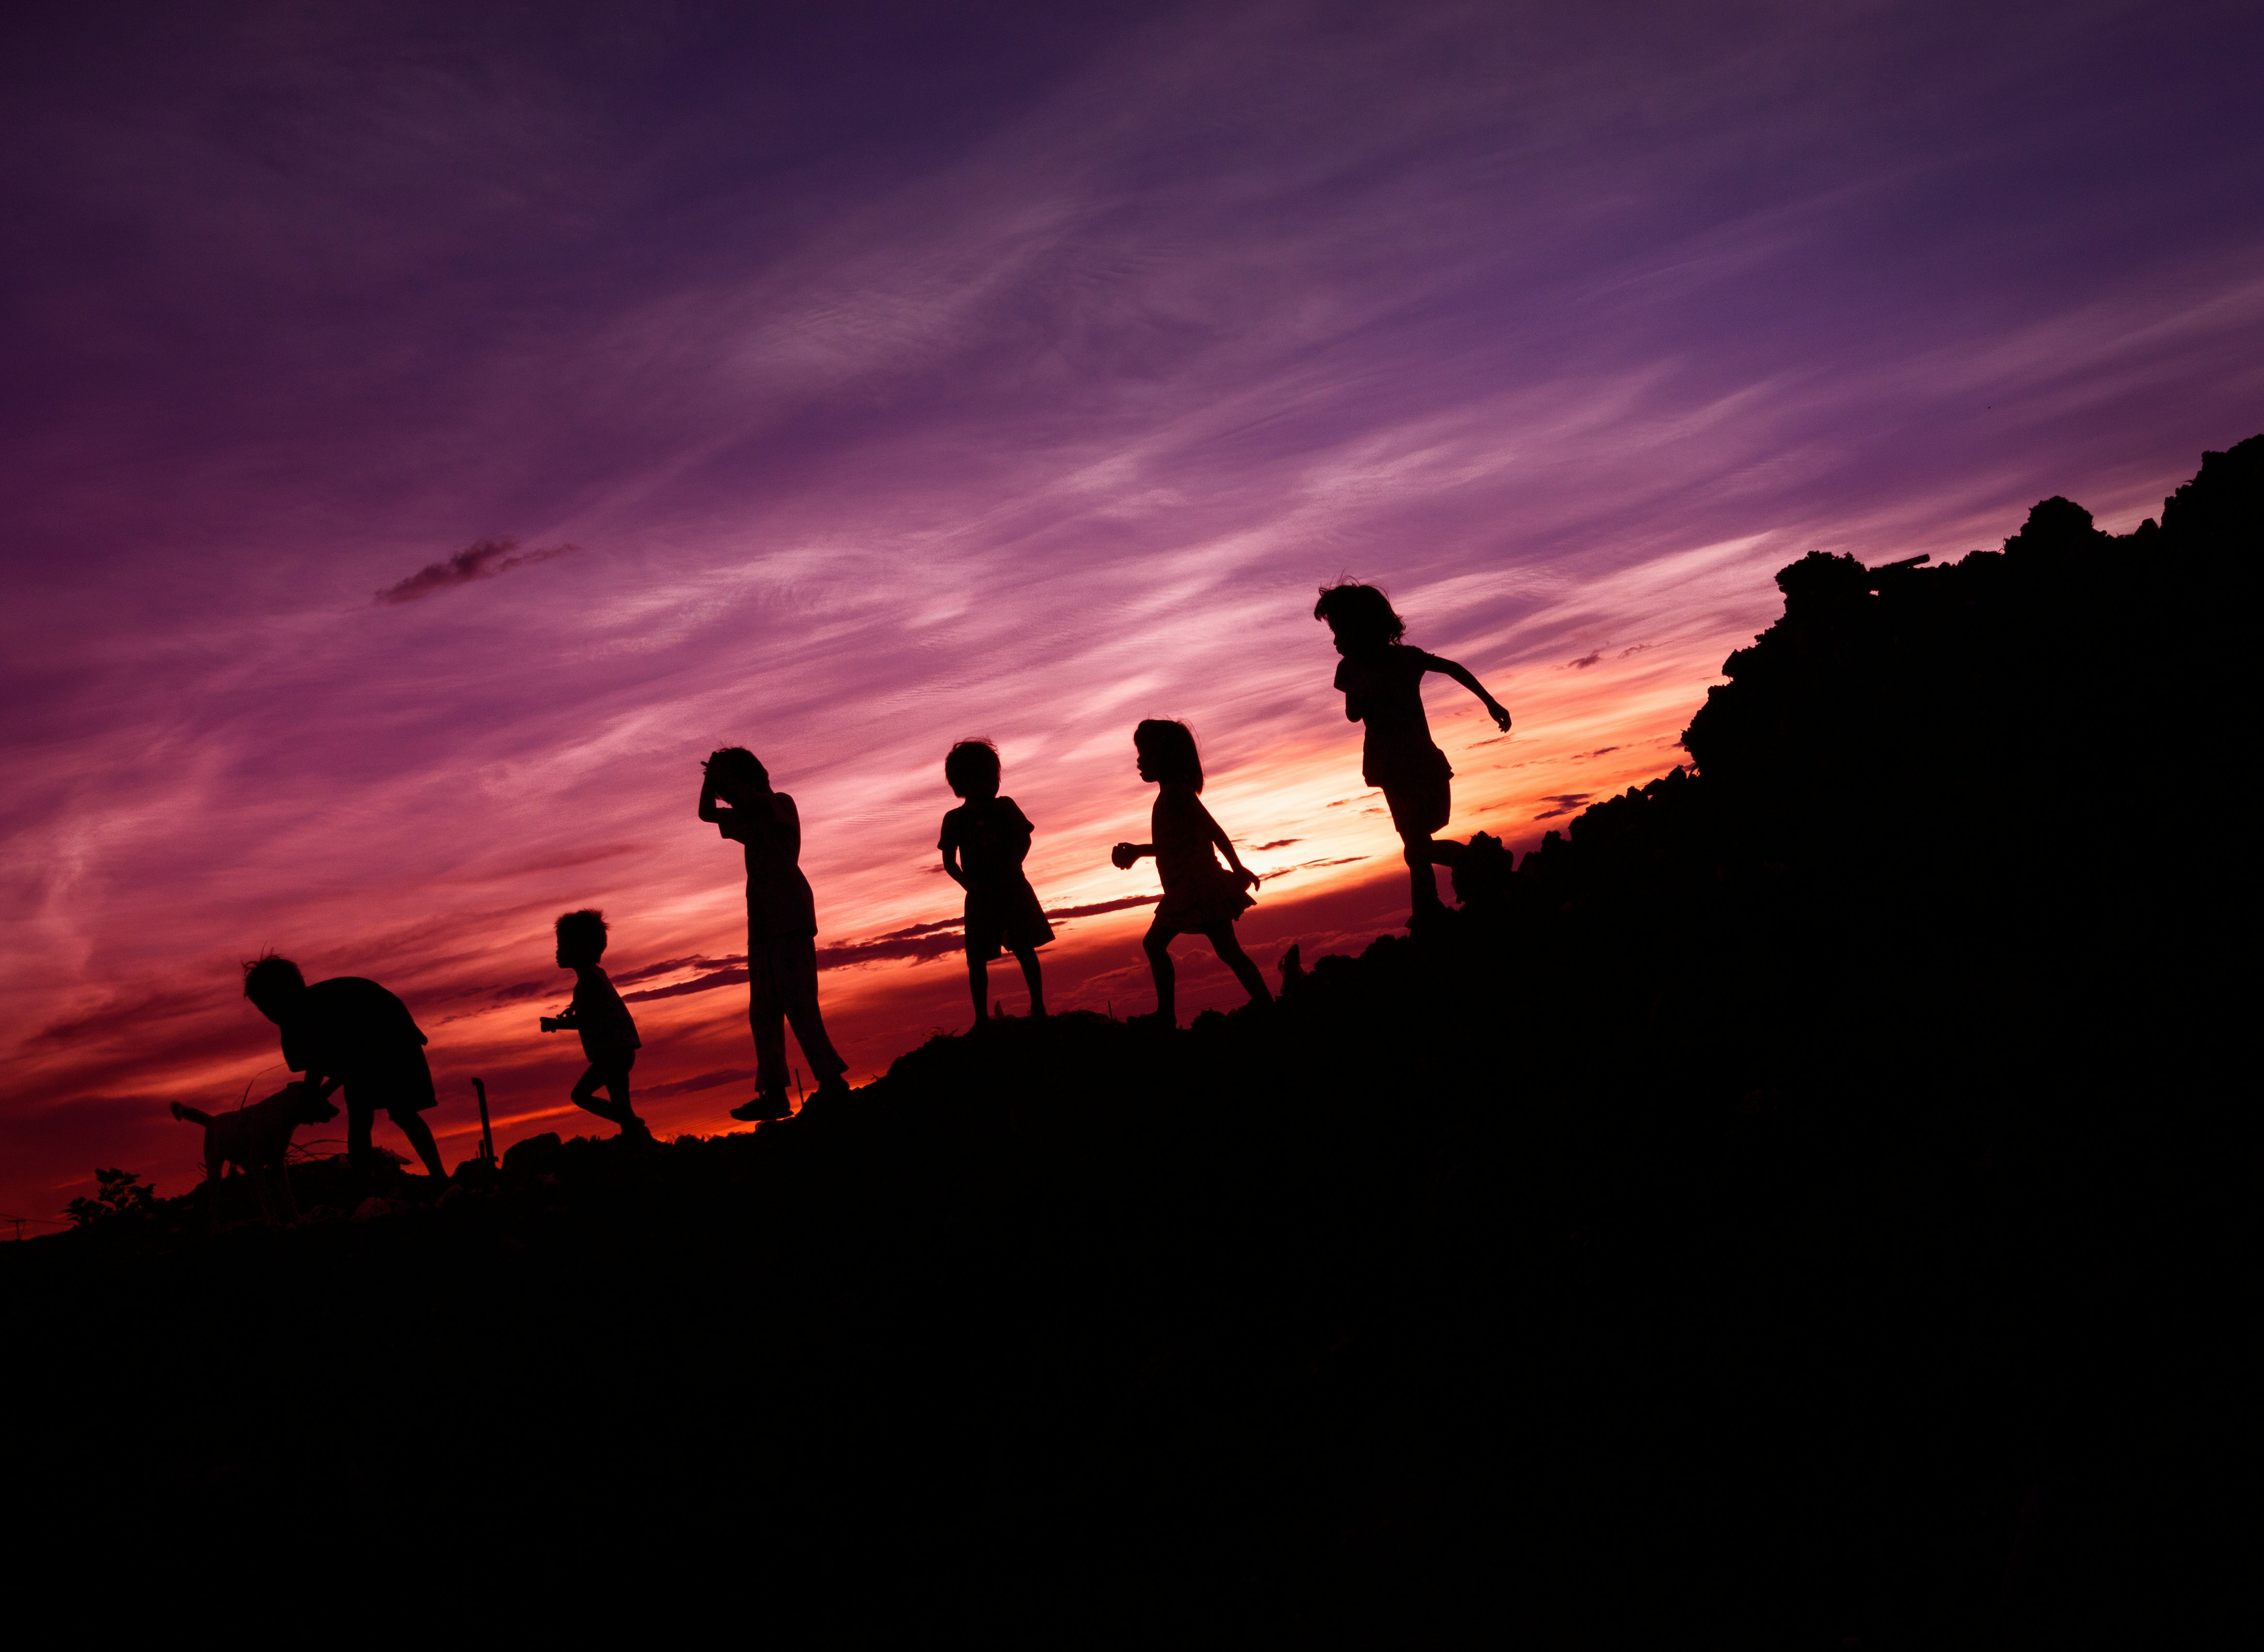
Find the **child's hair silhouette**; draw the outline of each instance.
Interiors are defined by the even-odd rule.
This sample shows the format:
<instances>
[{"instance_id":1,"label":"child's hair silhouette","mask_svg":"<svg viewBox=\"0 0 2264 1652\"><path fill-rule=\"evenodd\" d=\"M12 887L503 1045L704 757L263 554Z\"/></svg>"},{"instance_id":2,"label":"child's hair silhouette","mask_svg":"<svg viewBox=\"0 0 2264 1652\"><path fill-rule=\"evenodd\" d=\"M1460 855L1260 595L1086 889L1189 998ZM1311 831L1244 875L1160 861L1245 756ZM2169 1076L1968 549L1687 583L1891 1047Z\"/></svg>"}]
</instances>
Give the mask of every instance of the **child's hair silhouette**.
<instances>
[{"instance_id":1,"label":"child's hair silhouette","mask_svg":"<svg viewBox=\"0 0 2264 1652\"><path fill-rule=\"evenodd\" d=\"M995 795L1001 786L1002 766L995 744L987 739L973 738L960 741L951 747L945 760L945 775L950 789L961 798Z\"/></svg>"},{"instance_id":2,"label":"child's hair silhouette","mask_svg":"<svg viewBox=\"0 0 2264 1652\"><path fill-rule=\"evenodd\" d=\"M731 747L716 750L708 759L708 768L726 778L736 780L756 781L768 786L767 770L751 750L744 748Z\"/></svg>"},{"instance_id":3,"label":"child's hair silhouette","mask_svg":"<svg viewBox=\"0 0 2264 1652\"><path fill-rule=\"evenodd\" d=\"M1136 751L1147 761L1151 778L1158 783L1185 785L1199 793L1204 787L1204 774L1195 735L1186 723L1177 720L1149 719L1139 722L1133 735Z\"/></svg>"},{"instance_id":4,"label":"child's hair silhouette","mask_svg":"<svg viewBox=\"0 0 2264 1652\"><path fill-rule=\"evenodd\" d=\"M1337 635L1361 646L1386 645L1402 641L1406 627L1382 588L1347 580L1321 589L1314 611L1315 619L1326 622Z\"/></svg>"},{"instance_id":5,"label":"child's hair silhouette","mask_svg":"<svg viewBox=\"0 0 2264 1652\"><path fill-rule=\"evenodd\" d=\"M570 946L592 958L602 956L609 939L609 929L600 911L594 909L577 909L561 916L555 923L555 935L562 946Z\"/></svg>"},{"instance_id":6,"label":"child's hair silhouette","mask_svg":"<svg viewBox=\"0 0 2264 1652\"><path fill-rule=\"evenodd\" d=\"M306 983L300 967L291 960L267 950L243 965L244 996L255 1002L287 998L305 989Z\"/></svg>"}]
</instances>

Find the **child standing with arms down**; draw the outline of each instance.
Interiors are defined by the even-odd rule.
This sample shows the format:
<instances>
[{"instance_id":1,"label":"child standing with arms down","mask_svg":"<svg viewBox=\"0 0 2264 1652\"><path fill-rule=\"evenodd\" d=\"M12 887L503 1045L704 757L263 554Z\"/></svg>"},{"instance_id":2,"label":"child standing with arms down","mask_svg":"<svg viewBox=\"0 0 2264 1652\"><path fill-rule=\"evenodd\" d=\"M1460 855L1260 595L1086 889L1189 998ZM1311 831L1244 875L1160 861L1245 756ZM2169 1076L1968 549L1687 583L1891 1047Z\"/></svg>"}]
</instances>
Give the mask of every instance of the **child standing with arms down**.
<instances>
[{"instance_id":1,"label":"child standing with arms down","mask_svg":"<svg viewBox=\"0 0 2264 1652\"><path fill-rule=\"evenodd\" d=\"M1204 779L1195 737L1182 721L1150 719L1140 722L1134 735L1139 777L1159 786L1151 815L1152 843L1114 844L1111 859L1119 868L1128 868L1143 857L1154 855L1164 894L1143 945L1157 982L1158 1022L1176 1025L1175 970L1169 951L1170 941L1181 933L1194 932L1204 935L1256 1003L1273 999L1256 965L1241 948L1232 925L1253 902L1246 892L1260 880L1243 866L1232 844L1200 800ZM1213 856L1214 846L1225 855L1223 868Z\"/></svg>"},{"instance_id":2,"label":"child standing with arms down","mask_svg":"<svg viewBox=\"0 0 2264 1652\"><path fill-rule=\"evenodd\" d=\"M848 1093L841 1076L846 1066L828 1039L818 1007L813 894L797 863L802 830L792 796L772 790L766 768L744 748L715 750L704 763L698 815L744 848L749 932L750 1017L757 1055L757 1097L730 1112L741 1120L773 1120L790 1116L784 1026L788 1021L819 1083L810 1102L831 1102Z\"/></svg>"},{"instance_id":3,"label":"child standing with arms down","mask_svg":"<svg viewBox=\"0 0 2264 1652\"><path fill-rule=\"evenodd\" d=\"M1341 659L1333 685L1344 693L1346 720L1365 722L1362 779L1383 792L1411 872L1411 924L1443 911L1432 866L1455 864L1463 845L1433 840L1433 836L1451 816L1450 765L1430 735L1421 696L1421 679L1429 671L1445 674L1476 695L1502 732L1511 728L1512 716L1463 666L1404 644L1404 624L1379 588L1349 582L1322 589L1313 613L1330 627Z\"/></svg>"},{"instance_id":4,"label":"child standing with arms down","mask_svg":"<svg viewBox=\"0 0 2264 1652\"><path fill-rule=\"evenodd\" d=\"M944 772L953 793L966 801L944 816L939 844L945 871L966 890L964 932L970 987L977 1026L988 1020L988 966L1004 948L1014 953L1028 989L1031 1017L1045 1017L1041 967L1034 950L1055 938L1040 903L1020 867L1030 848L1033 827L1012 799L998 796L1002 769L995 746L985 739L959 741L947 753Z\"/></svg>"},{"instance_id":5,"label":"child standing with arms down","mask_svg":"<svg viewBox=\"0 0 2264 1652\"><path fill-rule=\"evenodd\" d=\"M641 1043L632 1016L599 963L608 940L608 929L600 911L586 909L564 914L555 922L557 967L575 972L576 982L570 1008L563 1016L541 1018L542 1031L577 1030L589 1066L571 1091L571 1099L581 1108L617 1124L624 1139L650 1142L650 1130L632 1108L628 1075ZM597 1094L602 1087L610 1099L601 1103Z\"/></svg>"}]
</instances>

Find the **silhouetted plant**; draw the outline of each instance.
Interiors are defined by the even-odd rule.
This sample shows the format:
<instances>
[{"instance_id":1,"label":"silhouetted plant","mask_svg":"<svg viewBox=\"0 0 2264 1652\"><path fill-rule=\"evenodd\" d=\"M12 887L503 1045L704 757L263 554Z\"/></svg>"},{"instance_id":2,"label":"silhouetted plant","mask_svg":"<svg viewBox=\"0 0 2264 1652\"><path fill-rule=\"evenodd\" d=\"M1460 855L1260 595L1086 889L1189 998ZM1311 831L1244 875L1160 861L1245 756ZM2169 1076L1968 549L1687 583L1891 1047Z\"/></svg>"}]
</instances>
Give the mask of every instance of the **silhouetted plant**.
<instances>
[{"instance_id":1,"label":"silhouetted plant","mask_svg":"<svg viewBox=\"0 0 2264 1652\"><path fill-rule=\"evenodd\" d=\"M139 1180L134 1172L119 1169L97 1169L94 1173L99 1190L94 1198L75 1198L66 1205L66 1213L76 1225L82 1228L117 1216L142 1216L155 1209L155 1188Z\"/></svg>"}]
</instances>

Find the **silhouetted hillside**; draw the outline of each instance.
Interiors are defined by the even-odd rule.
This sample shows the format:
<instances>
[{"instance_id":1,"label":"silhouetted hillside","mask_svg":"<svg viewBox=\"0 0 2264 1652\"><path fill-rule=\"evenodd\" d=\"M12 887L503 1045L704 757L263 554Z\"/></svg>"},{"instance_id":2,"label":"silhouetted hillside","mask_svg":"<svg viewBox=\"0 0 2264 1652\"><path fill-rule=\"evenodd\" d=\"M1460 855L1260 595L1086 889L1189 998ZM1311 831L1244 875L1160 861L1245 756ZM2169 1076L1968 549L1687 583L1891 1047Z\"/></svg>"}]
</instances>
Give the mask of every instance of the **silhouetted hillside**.
<instances>
[{"instance_id":1,"label":"silhouetted hillside","mask_svg":"<svg viewBox=\"0 0 2264 1652\"><path fill-rule=\"evenodd\" d=\"M381 1528L404 1521L486 1554L616 1522L638 1554L729 1588L821 1558L863 1580L837 1612L902 1604L1073 1642L1378 1637L1418 1645L1475 1618L1496 1638L1578 1646L2050 1643L2122 1638L2119 1605L2201 1598L2232 1554L2170 1488L2224 1455L2223 1276L2239 1193L2216 958L2195 950L2234 903L2219 691L2264 518L2264 437L2209 460L2154 528L2112 540L2056 498L1998 552L1938 569L1810 556L1784 570L1785 617L1732 661L1686 736L1697 766L1590 809L1515 868L1466 862L1466 909L1436 931L1292 971L1281 1004L1167 1032L1076 1014L929 1042L833 1112L715 1141L521 1143L500 1173L378 1215L207 1236L187 1200L6 1252L15 1322L47 1359L33 1478L58 1500L140 1464L152 1506L90 1496L113 1524L265 1518L276 1488Z\"/></svg>"}]
</instances>

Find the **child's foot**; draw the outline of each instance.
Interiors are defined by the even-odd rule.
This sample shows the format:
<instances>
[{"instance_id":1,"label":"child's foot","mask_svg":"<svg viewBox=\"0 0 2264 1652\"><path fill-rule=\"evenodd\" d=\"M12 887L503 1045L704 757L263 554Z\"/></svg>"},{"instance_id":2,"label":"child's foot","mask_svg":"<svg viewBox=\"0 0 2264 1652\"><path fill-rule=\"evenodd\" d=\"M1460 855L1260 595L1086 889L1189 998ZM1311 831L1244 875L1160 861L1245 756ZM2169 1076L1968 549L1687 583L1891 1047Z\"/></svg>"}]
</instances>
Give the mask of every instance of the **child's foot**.
<instances>
[{"instance_id":1,"label":"child's foot","mask_svg":"<svg viewBox=\"0 0 2264 1652\"><path fill-rule=\"evenodd\" d=\"M737 1120L752 1122L768 1121L788 1117L791 1109L783 1090L778 1092L759 1094L749 1102L729 1110L729 1115Z\"/></svg>"},{"instance_id":2,"label":"child's foot","mask_svg":"<svg viewBox=\"0 0 2264 1652\"><path fill-rule=\"evenodd\" d=\"M802 1115L806 1116L815 1108L830 1111L850 1096L852 1090L842 1077L836 1076L824 1081L803 1102Z\"/></svg>"}]
</instances>

